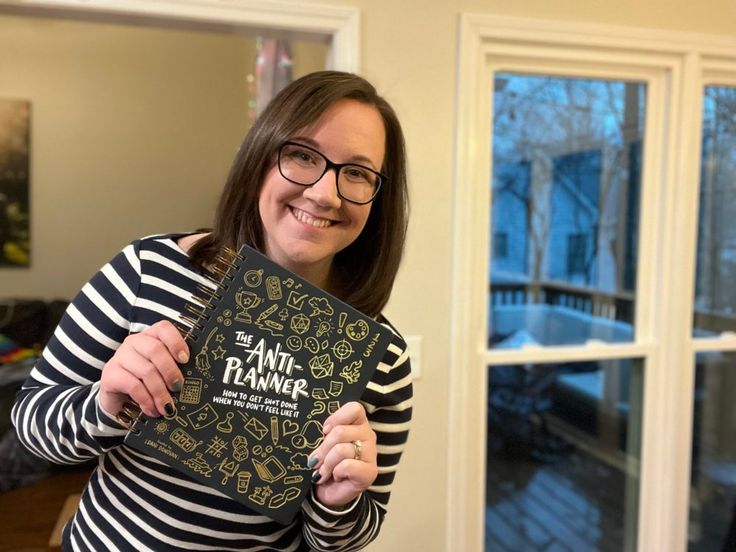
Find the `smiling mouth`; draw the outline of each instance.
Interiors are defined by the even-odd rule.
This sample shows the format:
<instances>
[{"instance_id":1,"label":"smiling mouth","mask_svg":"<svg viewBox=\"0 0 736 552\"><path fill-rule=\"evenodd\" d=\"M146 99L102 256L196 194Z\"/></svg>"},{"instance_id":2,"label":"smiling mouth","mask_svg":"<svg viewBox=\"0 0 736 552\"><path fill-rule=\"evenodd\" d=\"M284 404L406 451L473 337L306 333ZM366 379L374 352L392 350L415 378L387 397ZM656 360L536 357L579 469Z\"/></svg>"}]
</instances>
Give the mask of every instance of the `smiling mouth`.
<instances>
[{"instance_id":1,"label":"smiling mouth","mask_svg":"<svg viewBox=\"0 0 736 552\"><path fill-rule=\"evenodd\" d=\"M332 220L314 217L306 212L294 207L290 207L291 212L297 220L305 224L318 228L326 228L334 224L336 222Z\"/></svg>"}]
</instances>

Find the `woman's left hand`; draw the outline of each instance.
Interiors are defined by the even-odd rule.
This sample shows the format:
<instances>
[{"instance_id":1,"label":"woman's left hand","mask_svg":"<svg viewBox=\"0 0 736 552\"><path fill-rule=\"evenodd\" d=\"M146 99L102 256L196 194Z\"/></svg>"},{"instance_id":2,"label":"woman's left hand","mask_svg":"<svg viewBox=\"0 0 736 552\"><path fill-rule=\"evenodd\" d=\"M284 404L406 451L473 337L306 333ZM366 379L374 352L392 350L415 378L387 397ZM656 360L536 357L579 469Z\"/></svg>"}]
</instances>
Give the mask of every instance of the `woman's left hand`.
<instances>
[{"instance_id":1,"label":"woman's left hand","mask_svg":"<svg viewBox=\"0 0 736 552\"><path fill-rule=\"evenodd\" d=\"M369 424L364 407L359 402L351 402L344 405L326 419L323 425L324 440L309 458L313 462L317 460L312 479L316 483L315 492L320 503L329 508L339 508L351 502L365 491L377 478L377 458L376 435Z\"/></svg>"}]
</instances>

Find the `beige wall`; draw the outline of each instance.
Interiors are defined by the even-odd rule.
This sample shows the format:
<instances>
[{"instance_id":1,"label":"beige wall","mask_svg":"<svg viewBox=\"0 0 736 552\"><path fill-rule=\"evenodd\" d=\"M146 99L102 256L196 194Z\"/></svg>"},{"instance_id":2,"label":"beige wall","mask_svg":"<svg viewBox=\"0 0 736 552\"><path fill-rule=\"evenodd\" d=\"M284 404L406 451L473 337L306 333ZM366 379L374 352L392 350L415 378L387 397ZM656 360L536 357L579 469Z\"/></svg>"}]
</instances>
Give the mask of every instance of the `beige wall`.
<instances>
[{"instance_id":1,"label":"beige wall","mask_svg":"<svg viewBox=\"0 0 736 552\"><path fill-rule=\"evenodd\" d=\"M242 135L249 126L247 75L255 69L256 45L254 37L155 28L31 18L0 16L0 98L26 99L31 101L31 229L32 265L30 269L0 269L0 299L11 297L72 297L93 272L132 239L152 233L189 230L209 225L219 193ZM300 42L294 45L295 75L323 67L328 45Z\"/></svg>"},{"instance_id":2,"label":"beige wall","mask_svg":"<svg viewBox=\"0 0 736 552\"><path fill-rule=\"evenodd\" d=\"M453 147L458 15L461 11L593 22L734 35L736 31L736 4L731 0L620 0L616 2L597 0L431 0L319 0L326 4L358 6L362 13L362 71L394 105L404 125L408 144L413 208L406 259L387 314L405 335L424 336L422 376L415 384L416 407L413 427L384 531L372 550L390 551L408 549L426 552L444 550L447 481L454 475L447 472L448 390L449 357ZM106 55L97 60L97 71L108 76L101 98L81 88L28 93L20 63L7 58L31 59L47 67L42 80L80 70L74 60L53 51L55 62L45 62L31 39L28 51L5 55L7 28L0 27L0 95L31 98L34 102L34 156L47 159L54 169L33 168L34 269L28 273L0 272L2 295L14 295L5 289L26 293L43 289L67 293L124 241L142 233L190 227L207 221L223 173L243 127L214 117L240 99L222 91L232 84L242 87L242 73L227 70L226 61L237 66L243 59L231 53L216 65L197 47L179 58L198 57L202 62L195 86L213 108L197 114L204 141L194 139L186 145L169 146L172 136L137 137L137 127L120 115L110 122L115 130L131 135L131 145L123 152L79 154L73 163L58 152L59 144L95 147L105 137L79 135L78 119L112 117L109 99L127 84ZM176 73L185 81L190 72L181 66L175 53L161 59L142 46L141 40L126 40L126 47L140 49L139 60L127 68L128 75L140 75L141 65L152 65L151 75ZM154 84L137 105L159 106L146 112L174 128L179 128L169 97L161 102ZM113 180L116 167L140 167L139 177L134 183ZM146 165L162 157L172 169L162 174L148 174ZM205 35L198 38L212 48L229 39ZM181 161L194 158L202 162L174 173ZM136 217L138 208L152 203L156 209ZM115 203L117 216L104 206ZM189 185L174 185L184 179Z\"/></svg>"}]
</instances>

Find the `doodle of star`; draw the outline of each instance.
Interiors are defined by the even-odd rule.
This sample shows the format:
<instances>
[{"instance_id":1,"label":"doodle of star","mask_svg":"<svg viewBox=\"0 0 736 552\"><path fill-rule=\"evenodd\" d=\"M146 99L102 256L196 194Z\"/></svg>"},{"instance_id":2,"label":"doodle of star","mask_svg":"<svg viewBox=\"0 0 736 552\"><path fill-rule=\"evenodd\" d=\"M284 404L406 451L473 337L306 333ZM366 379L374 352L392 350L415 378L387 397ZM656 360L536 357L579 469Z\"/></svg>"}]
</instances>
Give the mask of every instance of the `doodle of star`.
<instances>
[{"instance_id":1,"label":"doodle of star","mask_svg":"<svg viewBox=\"0 0 736 552\"><path fill-rule=\"evenodd\" d=\"M224 354L226 353L226 350L220 346L216 347L218 348L212 350L213 357L214 359L219 360L223 358L224 358Z\"/></svg>"},{"instance_id":2,"label":"doodle of star","mask_svg":"<svg viewBox=\"0 0 736 552\"><path fill-rule=\"evenodd\" d=\"M225 339L225 336L222 334L218 334L215 339L218 343L222 343Z\"/></svg>"}]
</instances>

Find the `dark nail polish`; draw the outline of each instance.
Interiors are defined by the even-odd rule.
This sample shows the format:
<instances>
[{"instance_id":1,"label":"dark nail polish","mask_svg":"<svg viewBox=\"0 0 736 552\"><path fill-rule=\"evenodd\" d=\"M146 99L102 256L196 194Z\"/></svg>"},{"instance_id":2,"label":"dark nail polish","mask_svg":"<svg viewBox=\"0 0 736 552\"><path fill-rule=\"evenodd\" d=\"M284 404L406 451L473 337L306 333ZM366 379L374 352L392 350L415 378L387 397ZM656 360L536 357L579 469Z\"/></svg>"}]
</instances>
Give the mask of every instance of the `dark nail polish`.
<instances>
[{"instance_id":1,"label":"dark nail polish","mask_svg":"<svg viewBox=\"0 0 736 552\"><path fill-rule=\"evenodd\" d=\"M314 471L311 477L311 481L314 483L315 483L319 482L322 476L320 472L318 471Z\"/></svg>"},{"instance_id":2,"label":"dark nail polish","mask_svg":"<svg viewBox=\"0 0 736 552\"><path fill-rule=\"evenodd\" d=\"M167 415L169 416L173 416L175 412L173 404L170 402L165 404L164 409Z\"/></svg>"},{"instance_id":3,"label":"dark nail polish","mask_svg":"<svg viewBox=\"0 0 736 552\"><path fill-rule=\"evenodd\" d=\"M315 467L319 461L319 459L317 456L313 456L308 459L308 461L307 465L309 469L311 469Z\"/></svg>"},{"instance_id":4,"label":"dark nail polish","mask_svg":"<svg viewBox=\"0 0 736 552\"><path fill-rule=\"evenodd\" d=\"M171 385L171 390L175 392L180 392L182 388L182 382L180 379L176 379Z\"/></svg>"}]
</instances>

